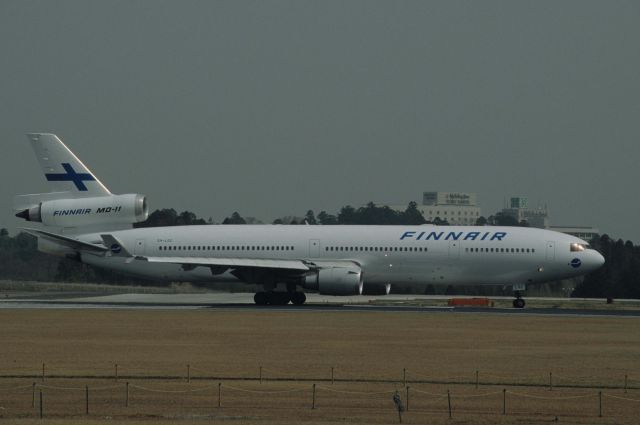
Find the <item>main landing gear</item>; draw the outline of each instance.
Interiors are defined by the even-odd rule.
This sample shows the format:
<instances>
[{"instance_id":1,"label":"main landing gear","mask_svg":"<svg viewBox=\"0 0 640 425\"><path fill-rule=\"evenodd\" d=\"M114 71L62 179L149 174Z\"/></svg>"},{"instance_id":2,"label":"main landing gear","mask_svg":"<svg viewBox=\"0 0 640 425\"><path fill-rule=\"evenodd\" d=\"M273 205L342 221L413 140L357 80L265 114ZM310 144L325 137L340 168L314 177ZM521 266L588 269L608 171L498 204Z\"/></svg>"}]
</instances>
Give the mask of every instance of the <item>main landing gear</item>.
<instances>
[{"instance_id":1,"label":"main landing gear","mask_svg":"<svg viewBox=\"0 0 640 425\"><path fill-rule=\"evenodd\" d=\"M254 296L254 301L256 305L286 305L290 302L295 305L301 305L305 303L306 299L306 295L302 292L283 292L270 291L266 292L257 292Z\"/></svg>"},{"instance_id":2,"label":"main landing gear","mask_svg":"<svg viewBox=\"0 0 640 425\"><path fill-rule=\"evenodd\" d=\"M525 304L525 300L523 299L520 291L514 291L514 296L515 294L516 298L517 299L513 300L513 307L516 308L524 308L526 303Z\"/></svg>"}]
</instances>

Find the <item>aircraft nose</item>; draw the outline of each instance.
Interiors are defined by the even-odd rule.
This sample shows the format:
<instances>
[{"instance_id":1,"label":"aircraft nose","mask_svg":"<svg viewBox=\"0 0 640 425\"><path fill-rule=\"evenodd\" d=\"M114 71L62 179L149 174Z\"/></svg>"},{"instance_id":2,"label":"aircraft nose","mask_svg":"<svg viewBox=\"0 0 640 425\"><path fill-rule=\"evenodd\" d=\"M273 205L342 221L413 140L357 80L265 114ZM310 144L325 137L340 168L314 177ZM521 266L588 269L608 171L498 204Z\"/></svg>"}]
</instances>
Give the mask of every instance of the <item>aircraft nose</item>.
<instances>
[{"instance_id":1,"label":"aircraft nose","mask_svg":"<svg viewBox=\"0 0 640 425\"><path fill-rule=\"evenodd\" d=\"M592 270L595 270L599 268L604 265L605 261L604 257L598 252L594 250L589 254L591 254L589 257L589 265Z\"/></svg>"}]
</instances>

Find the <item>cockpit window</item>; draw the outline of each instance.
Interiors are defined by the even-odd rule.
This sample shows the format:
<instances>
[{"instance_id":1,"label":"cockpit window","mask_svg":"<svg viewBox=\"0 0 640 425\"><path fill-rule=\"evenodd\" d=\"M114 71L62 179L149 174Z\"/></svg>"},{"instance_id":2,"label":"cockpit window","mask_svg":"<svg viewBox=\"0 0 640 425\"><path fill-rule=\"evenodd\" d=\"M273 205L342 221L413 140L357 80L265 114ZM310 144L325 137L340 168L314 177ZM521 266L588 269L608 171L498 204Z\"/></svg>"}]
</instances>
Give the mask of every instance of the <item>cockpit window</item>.
<instances>
[{"instance_id":1,"label":"cockpit window","mask_svg":"<svg viewBox=\"0 0 640 425\"><path fill-rule=\"evenodd\" d=\"M589 246L588 244L576 243L571 243L570 246L570 251L573 252L578 252L583 251L589 248Z\"/></svg>"}]
</instances>

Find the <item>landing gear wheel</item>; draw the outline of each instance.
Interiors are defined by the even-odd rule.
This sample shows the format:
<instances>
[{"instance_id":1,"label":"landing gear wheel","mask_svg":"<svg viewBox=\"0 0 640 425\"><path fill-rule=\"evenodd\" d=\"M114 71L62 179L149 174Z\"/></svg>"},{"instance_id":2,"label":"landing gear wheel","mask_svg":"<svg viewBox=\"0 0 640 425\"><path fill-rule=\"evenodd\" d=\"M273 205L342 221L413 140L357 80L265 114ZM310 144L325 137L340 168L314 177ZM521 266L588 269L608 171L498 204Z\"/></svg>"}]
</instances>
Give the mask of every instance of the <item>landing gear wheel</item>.
<instances>
[{"instance_id":1,"label":"landing gear wheel","mask_svg":"<svg viewBox=\"0 0 640 425\"><path fill-rule=\"evenodd\" d=\"M516 308L524 308L526 303L525 304L525 300L521 298L518 298L513 301L513 307Z\"/></svg>"},{"instance_id":2,"label":"landing gear wheel","mask_svg":"<svg viewBox=\"0 0 640 425\"><path fill-rule=\"evenodd\" d=\"M268 303L268 294L265 292L257 292L254 296L254 301L256 305L267 305Z\"/></svg>"},{"instance_id":3,"label":"landing gear wheel","mask_svg":"<svg viewBox=\"0 0 640 425\"><path fill-rule=\"evenodd\" d=\"M305 303L306 301L306 295L302 292L294 292L292 293L291 294L291 302L295 305L301 305Z\"/></svg>"},{"instance_id":4,"label":"landing gear wheel","mask_svg":"<svg viewBox=\"0 0 640 425\"><path fill-rule=\"evenodd\" d=\"M266 292L267 302L265 302L269 305L286 305L288 304L290 300L290 296L288 293L284 292Z\"/></svg>"}]
</instances>

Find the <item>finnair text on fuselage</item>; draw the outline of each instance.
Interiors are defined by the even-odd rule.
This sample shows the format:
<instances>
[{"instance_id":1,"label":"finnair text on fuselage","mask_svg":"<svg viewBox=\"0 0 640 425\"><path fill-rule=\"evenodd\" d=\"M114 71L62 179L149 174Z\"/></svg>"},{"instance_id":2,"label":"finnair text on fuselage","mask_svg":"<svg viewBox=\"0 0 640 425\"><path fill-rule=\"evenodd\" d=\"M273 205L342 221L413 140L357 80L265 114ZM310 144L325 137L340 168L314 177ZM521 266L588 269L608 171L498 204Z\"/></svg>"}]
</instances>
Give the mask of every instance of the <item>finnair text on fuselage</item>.
<instances>
[{"instance_id":1,"label":"finnair text on fuselage","mask_svg":"<svg viewBox=\"0 0 640 425\"><path fill-rule=\"evenodd\" d=\"M418 241L421 240L468 240L473 241L477 240L484 241L501 241L507 237L507 232L478 232L474 231L470 232L459 232L451 231L447 232L443 231L432 231L426 232L406 231L401 235L400 240L411 239Z\"/></svg>"}]
</instances>

